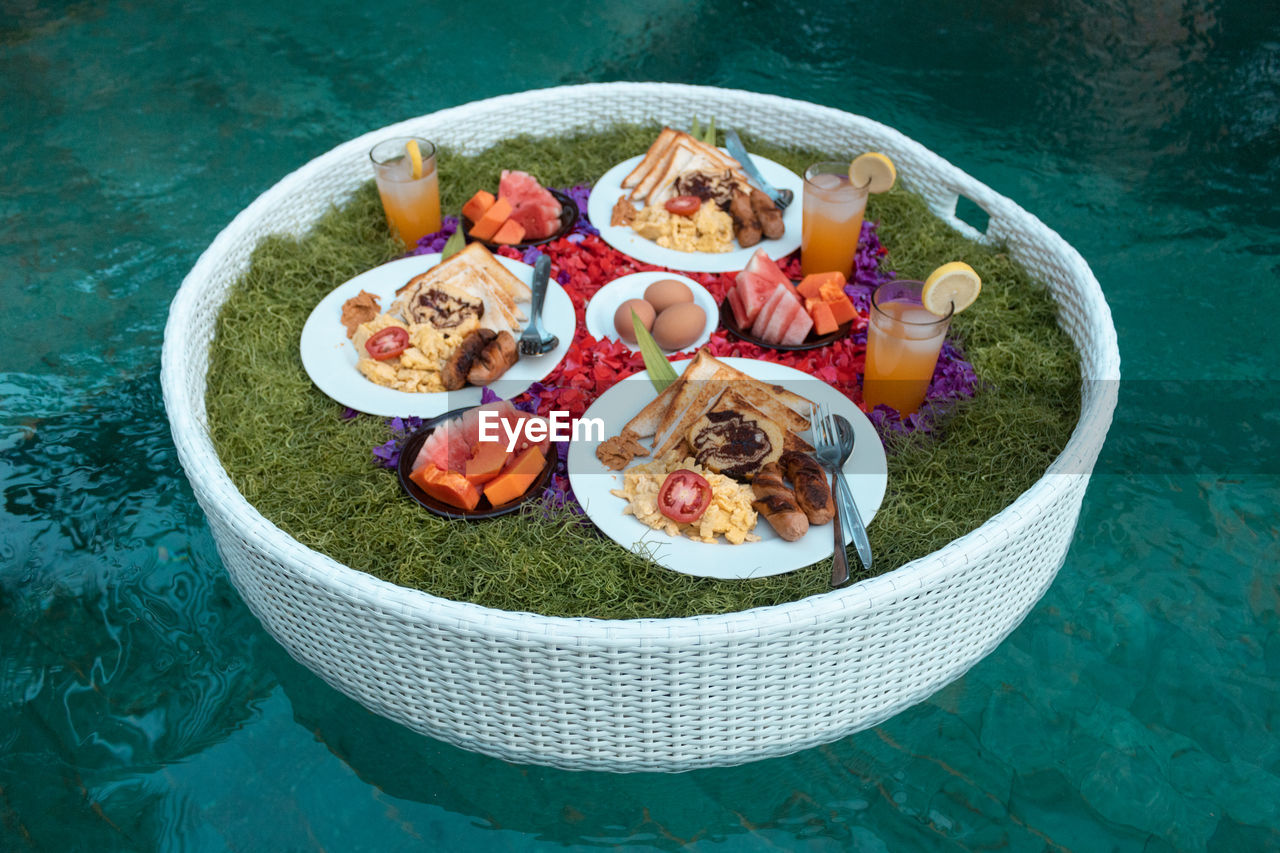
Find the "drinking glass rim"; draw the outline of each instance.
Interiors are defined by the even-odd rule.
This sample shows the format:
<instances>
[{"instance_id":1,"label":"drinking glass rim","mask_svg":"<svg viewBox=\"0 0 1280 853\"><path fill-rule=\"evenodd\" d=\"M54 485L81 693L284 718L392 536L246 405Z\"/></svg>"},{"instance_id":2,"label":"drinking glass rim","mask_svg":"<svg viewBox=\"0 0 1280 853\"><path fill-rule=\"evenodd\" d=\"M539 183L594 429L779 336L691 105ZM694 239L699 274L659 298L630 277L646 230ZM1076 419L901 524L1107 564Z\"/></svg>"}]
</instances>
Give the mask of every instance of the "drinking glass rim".
<instances>
[{"instance_id":1,"label":"drinking glass rim","mask_svg":"<svg viewBox=\"0 0 1280 853\"><path fill-rule=\"evenodd\" d=\"M941 323L949 321L954 315L954 303L951 304L951 308L945 316L934 315L936 319L923 322L890 317L879 305L877 301L877 296L883 288L892 285L918 285L915 289L919 291L923 290L924 282L916 280L903 280L895 279L882 283L873 290L870 301L873 310L889 319L909 326L924 327L936 326ZM922 302L918 302L919 306L923 308Z\"/></svg>"},{"instance_id":2,"label":"drinking glass rim","mask_svg":"<svg viewBox=\"0 0 1280 853\"><path fill-rule=\"evenodd\" d=\"M375 157L375 151L390 143L399 143L400 156L407 156L406 145L409 140L416 140L419 144L419 149L424 162L436 156L436 147L434 143L421 137L413 136L402 136L383 139L373 145L369 152L369 158L375 167L384 166L393 161L391 158L380 160Z\"/></svg>"},{"instance_id":3,"label":"drinking glass rim","mask_svg":"<svg viewBox=\"0 0 1280 853\"><path fill-rule=\"evenodd\" d=\"M821 172L821 174L842 174L848 179L849 164L842 161L817 161L805 168L802 179L806 185L811 184L818 189L832 189L820 187L812 182L810 175L811 170L820 167L830 166L830 170ZM869 189L872 179L868 178L867 184L860 186L854 185L850 177L849 186L860 191L865 191Z\"/></svg>"}]
</instances>

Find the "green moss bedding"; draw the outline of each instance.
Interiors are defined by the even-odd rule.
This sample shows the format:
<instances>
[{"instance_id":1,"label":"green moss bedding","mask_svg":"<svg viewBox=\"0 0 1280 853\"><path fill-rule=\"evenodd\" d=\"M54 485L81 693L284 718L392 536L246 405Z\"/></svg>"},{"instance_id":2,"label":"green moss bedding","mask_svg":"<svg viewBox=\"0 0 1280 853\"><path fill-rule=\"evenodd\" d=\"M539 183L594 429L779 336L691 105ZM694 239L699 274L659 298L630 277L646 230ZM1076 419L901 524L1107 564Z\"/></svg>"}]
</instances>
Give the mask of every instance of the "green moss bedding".
<instances>
[{"instance_id":1,"label":"green moss bedding","mask_svg":"<svg viewBox=\"0 0 1280 853\"><path fill-rule=\"evenodd\" d=\"M208 380L207 409L214 445L234 484L263 515L303 544L378 578L455 600L546 615L609 618L672 617L722 613L788 602L828 591L830 559L790 574L746 581L722 581L690 577L660 568L604 538L577 516L531 503L520 513L482 523L449 522L432 516L402 495L394 472L374 466L370 450L390 437L382 417L341 418L342 407L313 387L300 362L297 340L313 306L338 284L403 252L389 236L372 181L300 239L268 238L257 248L246 276L233 287L219 317ZM963 258L981 274L985 286L978 302L953 322L952 331L983 384L978 396L955 407L931 433L888 438L888 492L869 532L877 574L895 569L978 527L1034 483L1064 446L1079 416L1079 359L1056 323L1056 306L1046 289L998 248L986 248L951 231L915 196L898 189L872 199L867 210L889 252L886 264L901 277L923 278L940 263ZM614 164L646 148L658 128L624 126L552 139L514 138L471 158L442 151L439 163L444 209L456 212L474 188L496 185L502 167L524 168L554 187L592 181ZM749 138L749 148L800 172L808 162L831 158L831 152L784 149Z\"/></svg>"}]
</instances>

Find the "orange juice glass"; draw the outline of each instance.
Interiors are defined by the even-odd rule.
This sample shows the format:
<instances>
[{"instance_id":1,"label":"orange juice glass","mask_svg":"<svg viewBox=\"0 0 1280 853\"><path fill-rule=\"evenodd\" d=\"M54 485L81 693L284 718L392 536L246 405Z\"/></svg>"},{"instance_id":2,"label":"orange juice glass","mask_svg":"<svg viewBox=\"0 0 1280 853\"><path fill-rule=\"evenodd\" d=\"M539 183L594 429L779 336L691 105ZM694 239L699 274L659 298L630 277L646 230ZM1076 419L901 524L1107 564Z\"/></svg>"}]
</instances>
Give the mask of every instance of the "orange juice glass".
<instances>
[{"instance_id":1,"label":"orange juice glass","mask_svg":"<svg viewBox=\"0 0 1280 853\"><path fill-rule=\"evenodd\" d=\"M427 140L413 137L398 137L382 141L371 149L370 156L375 173L375 178L390 230L408 247L414 247L421 237L440 230L442 222L435 146ZM413 166L407 147L410 139L416 139L422 159L421 177L413 178Z\"/></svg>"},{"instance_id":2,"label":"orange juice glass","mask_svg":"<svg viewBox=\"0 0 1280 853\"><path fill-rule=\"evenodd\" d=\"M944 318L930 312L921 305L922 281L889 281L876 289L872 298L863 389L863 398L870 407L880 404L888 405L904 416L917 411L925 397L951 317L951 311Z\"/></svg>"},{"instance_id":3,"label":"orange juice glass","mask_svg":"<svg viewBox=\"0 0 1280 853\"><path fill-rule=\"evenodd\" d=\"M853 277L853 268L868 195L868 186L857 187L850 181L848 162L819 162L810 166L804 174L801 258L802 275L840 270L849 280Z\"/></svg>"}]
</instances>

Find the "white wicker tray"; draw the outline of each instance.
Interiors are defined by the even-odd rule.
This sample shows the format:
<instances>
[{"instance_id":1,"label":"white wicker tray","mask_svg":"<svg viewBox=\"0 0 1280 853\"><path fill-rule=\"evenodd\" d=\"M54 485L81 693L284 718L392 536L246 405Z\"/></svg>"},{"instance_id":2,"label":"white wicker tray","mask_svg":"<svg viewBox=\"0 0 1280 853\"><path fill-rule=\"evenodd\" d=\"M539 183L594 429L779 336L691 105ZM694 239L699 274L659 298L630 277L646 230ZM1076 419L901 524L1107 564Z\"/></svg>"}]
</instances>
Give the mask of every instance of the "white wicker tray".
<instances>
[{"instance_id":1,"label":"white wicker tray","mask_svg":"<svg viewBox=\"0 0 1280 853\"><path fill-rule=\"evenodd\" d=\"M165 336L161 384L179 458L207 515L225 567L250 608L292 655L338 689L374 711L430 736L508 760L576 769L673 771L745 762L821 744L874 725L955 679L1002 641L1041 596L1065 559L1089 476L1112 420L1120 361L1112 319L1097 282L1080 255L1036 218L903 135L874 121L804 102L740 91L679 85L618 83L562 87L494 98L412 119L347 142L286 177L237 216L202 255L173 300ZM512 135L555 133L624 121L684 122L694 113L777 142L852 154L878 149L891 155L905 184L925 197L936 214L969 236L1005 243L1014 257L1049 284L1060 307L1060 322L1082 355L1082 416L1064 451L1041 479L1010 506L965 537L886 575L807 600L721 616L623 621L553 618L458 603L383 582L304 547L263 518L234 487L211 446L205 411L206 372L216 316L231 284L247 269L252 248L269 233L299 234L368 179L367 150L377 137L414 134L471 153ZM954 218L958 194L973 200L991 216L985 236Z\"/></svg>"}]
</instances>

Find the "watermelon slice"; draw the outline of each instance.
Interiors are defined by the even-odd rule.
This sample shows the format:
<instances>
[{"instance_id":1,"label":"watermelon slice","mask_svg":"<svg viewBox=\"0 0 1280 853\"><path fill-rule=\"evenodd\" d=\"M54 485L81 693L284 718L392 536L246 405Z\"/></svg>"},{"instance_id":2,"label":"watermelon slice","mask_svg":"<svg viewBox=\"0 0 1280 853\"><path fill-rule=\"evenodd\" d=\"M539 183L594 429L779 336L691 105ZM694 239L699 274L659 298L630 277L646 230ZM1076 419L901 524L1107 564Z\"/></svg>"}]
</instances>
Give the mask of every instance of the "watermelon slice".
<instances>
[{"instance_id":1,"label":"watermelon slice","mask_svg":"<svg viewBox=\"0 0 1280 853\"><path fill-rule=\"evenodd\" d=\"M755 337L767 340L764 333L778 307L789 293L784 285L775 285L772 293L757 315L751 331Z\"/></svg>"},{"instance_id":2,"label":"watermelon slice","mask_svg":"<svg viewBox=\"0 0 1280 853\"><path fill-rule=\"evenodd\" d=\"M814 325L813 319L808 310L801 306L798 312L794 314L790 323L783 328L780 344L786 346L794 346L800 344L806 339Z\"/></svg>"},{"instance_id":3,"label":"watermelon slice","mask_svg":"<svg viewBox=\"0 0 1280 853\"><path fill-rule=\"evenodd\" d=\"M504 421L521 415L509 401L498 401L468 410L461 415L438 426L424 442L411 468L416 471L429 461L442 471L464 472L467 461L472 458L479 443L480 414L482 410L496 411ZM505 446L506 434L499 425L498 436Z\"/></svg>"},{"instance_id":4,"label":"watermelon slice","mask_svg":"<svg viewBox=\"0 0 1280 853\"><path fill-rule=\"evenodd\" d=\"M503 170L499 186L498 198L507 200L513 208L508 218L525 228L524 237L529 240L538 240L549 236L557 230L560 224L561 204L551 193L539 184L536 179L524 172L516 170Z\"/></svg>"},{"instance_id":5,"label":"watermelon slice","mask_svg":"<svg viewBox=\"0 0 1280 853\"><path fill-rule=\"evenodd\" d=\"M786 295L775 308L764 330L762 337L765 341L771 344L779 344L783 342L784 333L794 322L797 312L804 312L803 306L798 300L791 296L790 292L784 289L783 291Z\"/></svg>"},{"instance_id":6,"label":"watermelon slice","mask_svg":"<svg viewBox=\"0 0 1280 853\"><path fill-rule=\"evenodd\" d=\"M739 329L744 329L750 326L751 322L739 291L739 287L735 285L729 289L727 297L736 323Z\"/></svg>"},{"instance_id":7,"label":"watermelon slice","mask_svg":"<svg viewBox=\"0 0 1280 853\"><path fill-rule=\"evenodd\" d=\"M757 275L774 284L785 284L794 291L794 286L778 266L775 261L770 258L765 250L761 248L754 253L743 271Z\"/></svg>"},{"instance_id":8,"label":"watermelon slice","mask_svg":"<svg viewBox=\"0 0 1280 853\"><path fill-rule=\"evenodd\" d=\"M437 427L423 444L411 468L416 472L429 463L442 471L463 471L466 461L472 456L472 444L464 433L460 419L455 419Z\"/></svg>"},{"instance_id":9,"label":"watermelon slice","mask_svg":"<svg viewBox=\"0 0 1280 853\"><path fill-rule=\"evenodd\" d=\"M739 292L739 297L743 304L745 315L745 322L740 323L740 328L746 329L756 321L761 310L773 295L778 285L778 282L771 281L760 275L745 270L738 274L736 288Z\"/></svg>"}]
</instances>

